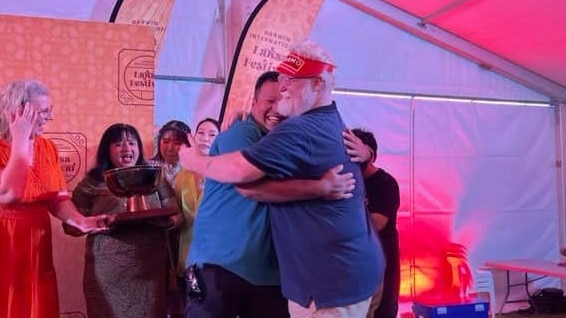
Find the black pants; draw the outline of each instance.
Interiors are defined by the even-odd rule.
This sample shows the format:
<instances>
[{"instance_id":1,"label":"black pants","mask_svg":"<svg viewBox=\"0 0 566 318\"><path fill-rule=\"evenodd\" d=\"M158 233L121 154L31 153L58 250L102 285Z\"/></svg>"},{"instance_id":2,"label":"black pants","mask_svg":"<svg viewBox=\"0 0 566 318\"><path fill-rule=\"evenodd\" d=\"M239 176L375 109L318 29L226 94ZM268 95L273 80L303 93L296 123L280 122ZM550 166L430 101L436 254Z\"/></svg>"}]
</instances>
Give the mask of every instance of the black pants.
<instances>
[{"instance_id":1,"label":"black pants","mask_svg":"<svg viewBox=\"0 0 566 318\"><path fill-rule=\"evenodd\" d=\"M242 318L290 318L287 301L281 294L280 286L259 286L253 285L235 274L216 265L205 264L200 271L201 282L204 286L205 292L204 298L200 300L192 299L187 295L187 308L185 312L185 318L233 318L237 317Z\"/></svg>"},{"instance_id":2,"label":"black pants","mask_svg":"<svg viewBox=\"0 0 566 318\"><path fill-rule=\"evenodd\" d=\"M383 295L381 301L374 314L374 318L396 318L398 311L398 304L401 280L400 277L400 263L398 254L390 253L393 258L387 262L384 276L383 289Z\"/></svg>"}]
</instances>

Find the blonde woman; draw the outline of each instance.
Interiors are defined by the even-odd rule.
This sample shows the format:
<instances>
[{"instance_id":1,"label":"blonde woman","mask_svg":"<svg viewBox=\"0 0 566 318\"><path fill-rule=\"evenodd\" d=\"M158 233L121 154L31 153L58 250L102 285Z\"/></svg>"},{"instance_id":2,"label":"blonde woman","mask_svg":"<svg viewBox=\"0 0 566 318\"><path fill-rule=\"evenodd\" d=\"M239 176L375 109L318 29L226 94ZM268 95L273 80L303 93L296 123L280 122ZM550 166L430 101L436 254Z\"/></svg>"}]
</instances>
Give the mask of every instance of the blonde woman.
<instances>
[{"instance_id":1,"label":"blonde woman","mask_svg":"<svg viewBox=\"0 0 566 318\"><path fill-rule=\"evenodd\" d=\"M0 94L0 318L55 318L59 316L56 276L52 258L52 240L49 213L84 233L90 233L106 230L106 215L85 217L79 213L70 198L54 144L41 136L46 123L53 119L53 108L49 92L45 85L35 80L12 82Z\"/></svg>"}]
</instances>

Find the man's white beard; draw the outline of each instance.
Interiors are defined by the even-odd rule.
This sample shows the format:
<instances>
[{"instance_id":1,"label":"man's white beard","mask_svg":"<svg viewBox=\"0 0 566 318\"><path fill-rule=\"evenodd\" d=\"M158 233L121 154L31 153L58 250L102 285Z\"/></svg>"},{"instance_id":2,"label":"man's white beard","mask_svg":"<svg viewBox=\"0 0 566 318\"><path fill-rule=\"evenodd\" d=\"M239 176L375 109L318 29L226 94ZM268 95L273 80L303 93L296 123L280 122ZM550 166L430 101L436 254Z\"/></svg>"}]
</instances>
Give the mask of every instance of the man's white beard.
<instances>
[{"instance_id":1,"label":"man's white beard","mask_svg":"<svg viewBox=\"0 0 566 318\"><path fill-rule=\"evenodd\" d=\"M306 87L299 96L293 96L286 91L281 93L282 97L277 106L278 111L281 115L289 117L301 115L303 113L311 109L314 105L314 101L315 95L313 92L309 92Z\"/></svg>"},{"instance_id":2,"label":"man's white beard","mask_svg":"<svg viewBox=\"0 0 566 318\"><path fill-rule=\"evenodd\" d=\"M280 115L288 117L291 116L291 113L293 109L293 101L291 97L290 97L288 93L284 92L283 94L282 92L282 97L279 101L278 103L277 110Z\"/></svg>"}]
</instances>

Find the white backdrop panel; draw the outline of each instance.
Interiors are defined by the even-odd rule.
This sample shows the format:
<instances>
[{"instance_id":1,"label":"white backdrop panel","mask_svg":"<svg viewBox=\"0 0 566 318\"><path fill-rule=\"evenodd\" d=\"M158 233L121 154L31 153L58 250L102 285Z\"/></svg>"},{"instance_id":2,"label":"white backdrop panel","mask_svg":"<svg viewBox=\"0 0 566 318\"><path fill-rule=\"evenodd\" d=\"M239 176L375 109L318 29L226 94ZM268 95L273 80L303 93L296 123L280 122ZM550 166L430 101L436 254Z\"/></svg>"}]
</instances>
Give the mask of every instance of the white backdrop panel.
<instances>
[{"instance_id":1,"label":"white backdrop panel","mask_svg":"<svg viewBox=\"0 0 566 318\"><path fill-rule=\"evenodd\" d=\"M409 163L411 117L410 112L410 99L393 98L374 96L359 96L336 94L334 96L341 114L347 126L351 128L361 128L373 132L379 145L376 165L386 170L394 176L399 182L401 194L401 211L408 211L409 189Z\"/></svg>"},{"instance_id":2,"label":"white backdrop panel","mask_svg":"<svg viewBox=\"0 0 566 318\"><path fill-rule=\"evenodd\" d=\"M218 117L224 89L223 85L211 83L191 82L160 80L156 80L155 108L156 110L154 119L156 127L159 127L168 121L173 119L185 121L193 129L199 121L207 117L217 119Z\"/></svg>"},{"instance_id":3,"label":"white backdrop panel","mask_svg":"<svg viewBox=\"0 0 566 318\"><path fill-rule=\"evenodd\" d=\"M437 211L450 212L453 218L452 239L469 247L472 266L481 266L485 260L497 258L530 258L556 260L558 248L556 174L555 167L555 124L554 109L549 107L501 106L415 100L415 214Z\"/></svg>"},{"instance_id":4,"label":"white backdrop panel","mask_svg":"<svg viewBox=\"0 0 566 318\"><path fill-rule=\"evenodd\" d=\"M20 0L16 1L6 0L0 0L0 12L3 14L8 14L29 16L51 18L61 18L77 20L90 20L91 12L95 4L96 0L81 0L80 3L75 0L47 0L43 1L31 0Z\"/></svg>"},{"instance_id":5,"label":"white backdrop panel","mask_svg":"<svg viewBox=\"0 0 566 318\"><path fill-rule=\"evenodd\" d=\"M225 76L224 22L224 18L218 10L217 1L189 1L177 0L174 4L168 28L165 34L164 41L157 65L156 73L160 75L171 75L213 78Z\"/></svg>"}]
</instances>

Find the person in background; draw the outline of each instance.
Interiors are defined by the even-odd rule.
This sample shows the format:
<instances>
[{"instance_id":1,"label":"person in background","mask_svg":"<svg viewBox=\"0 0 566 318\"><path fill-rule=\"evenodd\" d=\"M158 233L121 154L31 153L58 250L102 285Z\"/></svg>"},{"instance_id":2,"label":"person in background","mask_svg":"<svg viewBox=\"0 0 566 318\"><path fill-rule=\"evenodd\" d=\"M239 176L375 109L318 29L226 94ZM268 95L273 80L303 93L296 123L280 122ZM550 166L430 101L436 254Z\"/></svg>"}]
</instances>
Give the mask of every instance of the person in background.
<instances>
[{"instance_id":1,"label":"person in background","mask_svg":"<svg viewBox=\"0 0 566 318\"><path fill-rule=\"evenodd\" d=\"M55 145L41 136L48 121L53 120L53 107L49 91L44 84L36 80L20 80L10 83L0 94L0 318L59 318L59 307L56 277L52 256L52 237L49 213L81 233L92 233L107 230L105 214L87 218L78 212L69 195Z\"/></svg>"},{"instance_id":2,"label":"person in background","mask_svg":"<svg viewBox=\"0 0 566 318\"><path fill-rule=\"evenodd\" d=\"M183 220L173 189L164 179L160 179L160 183L156 192L145 197L149 209L168 207L180 212L168 218L168 224L149 221L138 221L130 224L125 223L114 226L108 233L87 235L86 241L85 262L83 281L83 286L89 318L163 318L166 314L166 284L167 278L166 267L167 261L166 232L179 226ZM126 198L116 196L110 192L104 178L104 172L116 168L146 165L142 150L142 143L138 131L131 125L119 123L108 127L102 135L96 155L96 164L79 183L73 192L73 201L84 215L97 215L104 212L113 215L127 211Z\"/></svg>"},{"instance_id":3,"label":"person in background","mask_svg":"<svg viewBox=\"0 0 566 318\"><path fill-rule=\"evenodd\" d=\"M188 145L187 134L191 132L190 127L184 122L177 120L171 120L165 124L160 128L155 141L155 155L149 160L149 164L162 167L162 176L173 188L175 185L175 179L177 175L181 170L178 154L181 145ZM167 267L168 279L166 288L167 290L167 310L169 314L178 311L183 297L178 296L179 292L178 282L176 272L176 267L179 261L179 256L180 234L179 230L183 227L184 219L175 231L168 231L166 235L168 250L168 258Z\"/></svg>"},{"instance_id":4,"label":"person in background","mask_svg":"<svg viewBox=\"0 0 566 318\"><path fill-rule=\"evenodd\" d=\"M198 123L196 129L195 138L198 147L202 150L203 154L209 155L208 154L211 146L216 137L220 131L220 125L218 121L214 119L210 118L205 118Z\"/></svg>"},{"instance_id":5,"label":"person in background","mask_svg":"<svg viewBox=\"0 0 566 318\"><path fill-rule=\"evenodd\" d=\"M201 176L190 171L186 170L181 170L177 176L174 187L178 199L182 208L184 219L183 227L180 230L181 236L179 250L179 260L177 268L179 277L183 277L186 266L186 259L190 249L190 243L192 239L193 229L193 224L198 204L201 198L203 189L203 180ZM205 118L198 123L196 127L195 139L196 147L201 151L203 155L208 155L211 146L220 131L220 127L218 121L211 118Z\"/></svg>"},{"instance_id":6,"label":"person in background","mask_svg":"<svg viewBox=\"0 0 566 318\"><path fill-rule=\"evenodd\" d=\"M178 300L175 300L178 313L183 313L185 305L185 287L184 272L186 268L186 260L189 252L193 234L193 225L197 210L197 206L201 199L203 188L203 180L199 175L187 170L180 170L174 181L174 189L183 213L183 222L179 230L178 259L176 263L176 273L178 285ZM214 141L220 130L218 121L211 118L205 118L198 123L196 127L196 136L195 141L196 145L191 145L198 148L204 155L208 155L210 147Z\"/></svg>"},{"instance_id":7,"label":"person in background","mask_svg":"<svg viewBox=\"0 0 566 318\"><path fill-rule=\"evenodd\" d=\"M161 127L157 135L155 148L156 152L154 156L149 160L149 164L161 166L162 165L165 179L173 186L175 177L180 170L178 153L181 145L188 145L187 134L191 132L190 127L182 121L175 120L171 120Z\"/></svg>"},{"instance_id":8,"label":"person in background","mask_svg":"<svg viewBox=\"0 0 566 318\"><path fill-rule=\"evenodd\" d=\"M399 236L397 228L397 214L400 204L400 193L398 183L394 177L383 169L374 165L377 156L374 154L372 160L361 163L363 177L366 190L366 202L373 226L380 239L386 259L386 264L382 297L380 302L379 299L372 300L372 306L377 307L372 315L366 318L397 318L399 292L400 288L400 269ZM378 145L373 133L356 128L351 130L352 133L371 149L372 153L377 155ZM375 309L370 308L370 314Z\"/></svg>"},{"instance_id":9,"label":"person in background","mask_svg":"<svg viewBox=\"0 0 566 318\"><path fill-rule=\"evenodd\" d=\"M319 178L328 170L340 165L358 181L350 199L330 201L321 198L304 201L284 202L270 205L269 214L272 233L280 269L283 295L289 300L289 307L296 317L364 317L368 312L371 299L382 283L385 261L381 248L366 211L361 171L359 166L351 162L342 139L342 133L346 128L332 98L335 64L329 54L315 42L305 41L296 45L276 69L280 72L277 88L282 92L274 102L279 114L292 116L279 124L257 142L243 147L223 149L218 155L205 157L193 149L184 147L180 151L180 160L183 168L194 171L206 177L205 195L195 225L195 238L190 256L191 262L206 263L194 253L200 219L210 227L214 223L201 218L210 180L226 184L237 184L255 182L268 178L282 180ZM203 240L199 252L205 254L214 247L209 240ZM203 277L207 277L206 264L203 268ZM217 139L213 148L217 145L221 135Z\"/></svg>"}]
</instances>

